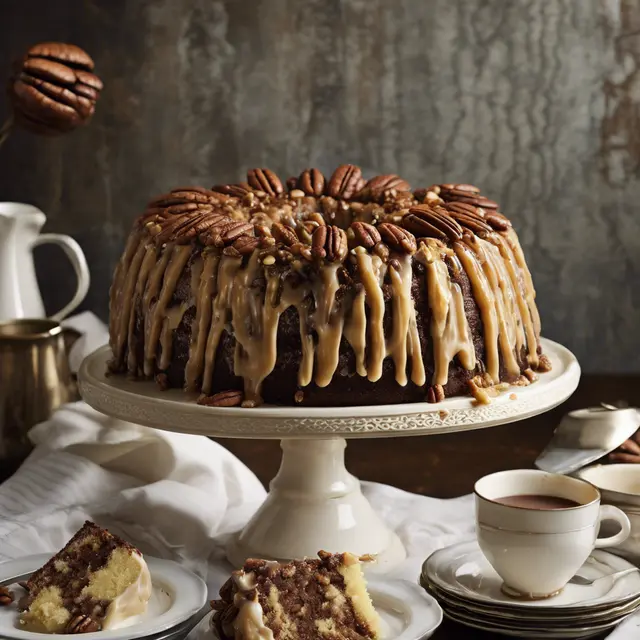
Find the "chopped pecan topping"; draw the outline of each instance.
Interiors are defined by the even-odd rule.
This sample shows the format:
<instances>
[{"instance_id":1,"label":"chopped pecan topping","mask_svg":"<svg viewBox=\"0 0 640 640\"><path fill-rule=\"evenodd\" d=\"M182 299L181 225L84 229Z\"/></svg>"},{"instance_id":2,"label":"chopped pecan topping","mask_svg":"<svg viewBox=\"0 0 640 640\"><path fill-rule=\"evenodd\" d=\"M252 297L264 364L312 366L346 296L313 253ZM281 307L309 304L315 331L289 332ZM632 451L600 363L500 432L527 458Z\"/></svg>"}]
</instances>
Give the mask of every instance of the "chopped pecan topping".
<instances>
[{"instance_id":1,"label":"chopped pecan topping","mask_svg":"<svg viewBox=\"0 0 640 640\"><path fill-rule=\"evenodd\" d=\"M391 250L412 254L416 252L417 248L416 237L411 233L403 228L391 223L382 223L377 228L382 238Z\"/></svg>"},{"instance_id":2,"label":"chopped pecan topping","mask_svg":"<svg viewBox=\"0 0 640 640\"><path fill-rule=\"evenodd\" d=\"M277 196L283 193L284 191L283 185L277 175L269 169L256 168L249 171L247 175L249 185L273 197Z\"/></svg>"},{"instance_id":3,"label":"chopped pecan topping","mask_svg":"<svg viewBox=\"0 0 640 640\"><path fill-rule=\"evenodd\" d=\"M324 226L318 226L313 233L311 253L315 259L320 259L325 258L331 262L339 262L345 259L348 252L348 246L347 237L345 231L334 225L326 225Z\"/></svg>"},{"instance_id":4,"label":"chopped pecan topping","mask_svg":"<svg viewBox=\"0 0 640 640\"><path fill-rule=\"evenodd\" d=\"M539 359L538 366L536 367L536 371L542 373L548 372L552 370L552 365L551 361L547 355L542 354Z\"/></svg>"},{"instance_id":5,"label":"chopped pecan topping","mask_svg":"<svg viewBox=\"0 0 640 640\"><path fill-rule=\"evenodd\" d=\"M202 396L198 399L197 403L204 406L223 407L232 407L239 406L242 402L244 398L243 392L238 390L228 390L215 394L212 396Z\"/></svg>"},{"instance_id":6,"label":"chopped pecan topping","mask_svg":"<svg viewBox=\"0 0 640 640\"><path fill-rule=\"evenodd\" d=\"M325 186L325 179L323 174L316 168L311 168L302 172L297 182L297 187L303 191L307 195L318 197L323 195Z\"/></svg>"},{"instance_id":7,"label":"chopped pecan topping","mask_svg":"<svg viewBox=\"0 0 640 640\"><path fill-rule=\"evenodd\" d=\"M393 189L398 192L408 192L411 188L408 182L398 176L393 174L376 176L367 182L362 190L358 195L359 198L365 200L369 199L376 200L380 200L385 193Z\"/></svg>"},{"instance_id":8,"label":"chopped pecan topping","mask_svg":"<svg viewBox=\"0 0 640 640\"><path fill-rule=\"evenodd\" d=\"M428 205L418 205L410 208L408 213L403 219L402 223L404 227L419 237L433 237L443 239L458 240L462 238L463 234L463 230L459 223L451 217L447 211L441 207L436 206L432 207Z\"/></svg>"},{"instance_id":9,"label":"chopped pecan topping","mask_svg":"<svg viewBox=\"0 0 640 640\"><path fill-rule=\"evenodd\" d=\"M345 165L340 165L334 172L329 181L327 192L329 196L336 198L349 199L358 191L362 188L362 178L361 169L354 165L347 164Z\"/></svg>"},{"instance_id":10,"label":"chopped pecan topping","mask_svg":"<svg viewBox=\"0 0 640 640\"><path fill-rule=\"evenodd\" d=\"M85 615L79 615L70 619L65 630L68 633L73 634L90 633L100 631L101 625L90 617Z\"/></svg>"},{"instance_id":11,"label":"chopped pecan topping","mask_svg":"<svg viewBox=\"0 0 640 640\"><path fill-rule=\"evenodd\" d=\"M362 246L369 250L381 241L381 234L376 228L376 227L368 223L358 221L353 223L350 228L350 232L352 232L354 241L354 246Z\"/></svg>"},{"instance_id":12,"label":"chopped pecan topping","mask_svg":"<svg viewBox=\"0 0 640 640\"><path fill-rule=\"evenodd\" d=\"M295 244L299 241L298 237L295 231L288 226L278 223L274 223L271 230L272 234L276 241L286 246L291 246Z\"/></svg>"}]
</instances>

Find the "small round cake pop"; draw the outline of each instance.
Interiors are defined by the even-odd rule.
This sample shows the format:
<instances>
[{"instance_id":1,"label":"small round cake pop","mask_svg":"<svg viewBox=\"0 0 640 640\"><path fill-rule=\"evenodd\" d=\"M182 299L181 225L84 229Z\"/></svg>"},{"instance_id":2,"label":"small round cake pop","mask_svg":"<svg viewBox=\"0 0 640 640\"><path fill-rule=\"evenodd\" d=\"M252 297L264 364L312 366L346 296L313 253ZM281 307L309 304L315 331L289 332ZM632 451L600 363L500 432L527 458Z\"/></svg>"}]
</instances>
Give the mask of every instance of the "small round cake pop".
<instances>
[{"instance_id":1,"label":"small round cake pop","mask_svg":"<svg viewBox=\"0 0 640 640\"><path fill-rule=\"evenodd\" d=\"M8 91L13 109L14 124L37 134L53 136L69 132L88 122L94 112L96 102L103 85L101 80L93 73L94 63L92 59L83 49L71 44L49 42L38 44L30 48L17 66L9 84Z\"/></svg>"}]
</instances>

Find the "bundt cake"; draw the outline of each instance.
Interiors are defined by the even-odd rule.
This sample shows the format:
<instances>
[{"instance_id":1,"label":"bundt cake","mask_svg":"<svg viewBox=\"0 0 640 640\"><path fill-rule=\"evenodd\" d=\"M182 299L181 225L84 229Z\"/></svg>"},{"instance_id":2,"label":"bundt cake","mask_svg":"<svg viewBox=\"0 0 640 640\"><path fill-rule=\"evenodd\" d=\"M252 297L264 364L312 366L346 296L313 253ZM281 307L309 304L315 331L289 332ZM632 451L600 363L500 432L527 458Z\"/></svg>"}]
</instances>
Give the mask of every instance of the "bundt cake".
<instances>
[{"instance_id":1,"label":"bundt cake","mask_svg":"<svg viewBox=\"0 0 640 640\"><path fill-rule=\"evenodd\" d=\"M356 165L340 165L327 181L319 169L309 169L283 183L270 169L250 169L246 182L204 188L183 186L153 200L136 221L114 275L110 296L110 373L155 380L164 388L179 387L201 394L201 402L221 406L254 406L258 404L337 406L441 401L444 397L472 393L480 403L506 385L526 385L551 366L540 347L540 323L532 280L515 231L496 203L468 184L442 184L415 190L398 175L380 175L366 181Z\"/></svg>"}]
</instances>

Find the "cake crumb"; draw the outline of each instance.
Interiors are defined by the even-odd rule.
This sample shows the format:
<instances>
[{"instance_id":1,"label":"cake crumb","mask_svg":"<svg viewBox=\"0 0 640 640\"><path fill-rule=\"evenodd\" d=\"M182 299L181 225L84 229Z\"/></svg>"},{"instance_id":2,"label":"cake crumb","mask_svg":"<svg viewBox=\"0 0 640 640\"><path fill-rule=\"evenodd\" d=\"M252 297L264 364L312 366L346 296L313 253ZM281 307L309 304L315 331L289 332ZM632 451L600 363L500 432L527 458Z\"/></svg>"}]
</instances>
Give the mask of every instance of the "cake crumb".
<instances>
[{"instance_id":1,"label":"cake crumb","mask_svg":"<svg viewBox=\"0 0 640 640\"><path fill-rule=\"evenodd\" d=\"M295 392L294 398L295 402L299 404L304 400L304 393L301 389Z\"/></svg>"},{"instance_id":2,"label":"cake crumb","mask_svg":"<svg viewBox=\"0 0 640 640\"><path fill-rule=\"evenodd\" d=\"M440 410L439 412L439 416L441 420L445 420L448 416L449 415L449 411L445 410Z\"/></svg>"},{"instance_id":3,"label":"cake crumb","mask_svg":"<svg viewBox=\"0 0 640 640\"><path fill-rule=\"evenodd\" d=\"M517 400L517 394L513 393L512 392L509 396L509 399L512 400Z\"/></svg>"}]
</instances>

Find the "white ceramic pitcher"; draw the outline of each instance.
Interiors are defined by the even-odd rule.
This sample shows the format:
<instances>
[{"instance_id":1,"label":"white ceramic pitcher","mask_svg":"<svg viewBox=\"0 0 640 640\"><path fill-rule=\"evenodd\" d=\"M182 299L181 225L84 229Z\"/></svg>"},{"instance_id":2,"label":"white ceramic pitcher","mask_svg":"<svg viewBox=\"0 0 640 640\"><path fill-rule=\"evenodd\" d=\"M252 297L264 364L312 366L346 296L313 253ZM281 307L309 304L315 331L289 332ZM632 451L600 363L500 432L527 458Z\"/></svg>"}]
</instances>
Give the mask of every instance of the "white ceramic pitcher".
<instances>
[{"instance_id":1,"label":"white ceramic pitcher","mask_svg":"<svg viewBox=\"0 0 640 640\"><path fill-rule=\"evenodd\" d=\"M32 250L37 246L48 243L57 244L62 248L71 262L77 277L77 286L75 294L69 303L59 311L51 316L52 320L59 321L71 313L83 300L88 292L90 277L86 259L78 243L69 236L57 234L39 234L46 220L45 214L34 206L20 203L5 202L0 204L0 322L21 318L43 318L45 313L43 303L36 278Z\"/></svg>"}]
</instances>

